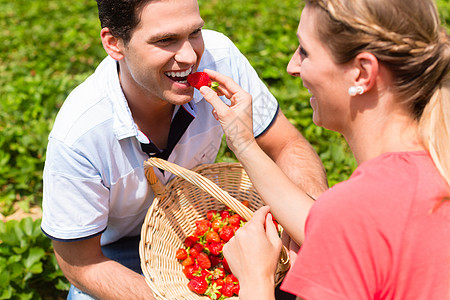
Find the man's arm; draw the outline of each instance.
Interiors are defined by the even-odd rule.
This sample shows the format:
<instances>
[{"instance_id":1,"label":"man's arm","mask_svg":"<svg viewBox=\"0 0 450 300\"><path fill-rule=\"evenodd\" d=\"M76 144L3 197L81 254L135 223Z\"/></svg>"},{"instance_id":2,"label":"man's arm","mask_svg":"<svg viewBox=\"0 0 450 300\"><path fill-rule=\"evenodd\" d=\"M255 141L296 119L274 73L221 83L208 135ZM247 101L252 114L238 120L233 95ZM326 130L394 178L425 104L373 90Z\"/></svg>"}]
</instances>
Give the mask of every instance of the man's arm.
<instances>
[{"instance_id":1,"label":"man's arm","mask_svg":"<svg viewBox=\"0 0 450 300\"><path fill-rule=\"evenodd\" d=\"M152 293L143 276L104 256L101 250L100 241L100 236L85 240L70 242L53 241L53 246L58 263L67 279L76 287L94 297L100 299L154 299Z\"/></svg>"}]
</instances>

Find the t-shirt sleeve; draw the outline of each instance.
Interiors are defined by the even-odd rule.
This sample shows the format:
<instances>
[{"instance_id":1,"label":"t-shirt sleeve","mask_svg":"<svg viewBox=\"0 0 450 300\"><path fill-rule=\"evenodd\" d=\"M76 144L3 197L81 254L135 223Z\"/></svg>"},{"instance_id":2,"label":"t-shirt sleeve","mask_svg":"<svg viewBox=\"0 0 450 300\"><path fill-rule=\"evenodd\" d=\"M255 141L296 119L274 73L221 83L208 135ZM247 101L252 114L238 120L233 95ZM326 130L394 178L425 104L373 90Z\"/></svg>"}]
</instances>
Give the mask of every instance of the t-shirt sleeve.
<instances>
[{"instance_id":1,"label":"t-shirt sleeve","mask_svg":"<svg viewBox=\"0 0 450 300\"><path fill-rule=\"evenodd\" d=\"M43 178L44 185L43 206L43 216L41 226L44 233L52 239L71 241L90 237L98 234L106 229L108 210L109 189L103 184L99 173L86 156L82 153L55 139L50 139L48 146Z\"/></svg>"},{"instance_id":2,"label":"t-shirt sleeve","mask_svg":"<svg viewBox=\"0 0 450 300\"><path fill-rule=\"evenodd\" d=\"M316 202L311 211L306 224L305 240L297 258L282 285L282 289L306 299L372 299L375 294L380 283L385 278L391 264L391 250L381 231L375 233L373 228L380 228L377 223L376 212L371 213L370 208L360 202L366 202L369 207L372 199L367 200L368 190L362 190L356 191L344 183L340 186L336 186L322 195Z\"/></svg>"}]
</instances>

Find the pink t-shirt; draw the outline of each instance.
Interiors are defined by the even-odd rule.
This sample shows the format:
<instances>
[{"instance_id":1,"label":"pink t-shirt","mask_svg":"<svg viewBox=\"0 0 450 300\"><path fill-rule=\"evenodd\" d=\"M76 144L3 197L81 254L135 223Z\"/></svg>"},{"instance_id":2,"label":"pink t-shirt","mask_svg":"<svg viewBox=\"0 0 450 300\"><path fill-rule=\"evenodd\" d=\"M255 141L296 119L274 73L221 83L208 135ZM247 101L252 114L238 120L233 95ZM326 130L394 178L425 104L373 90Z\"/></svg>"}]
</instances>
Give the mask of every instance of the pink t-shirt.
<instances>
[{"instance_id":1,"label":"pink t-shirt","mask_svg":"<svg viewBox=\"0 0 450 300\"><path fill-rule=\"evenodd\" d=\"M414 299L439 300L450 299L450 201L440 202L445 196L449 196L449 189L425 151L411 152L386 153L359 166L349 180L336 185L319 197L311 210L306 225L305 240L297 258L282 285L282 289L308 300L336 299ZM442 203L438 210L430 212L437 203Z\"/></svg>"}]
</instances>

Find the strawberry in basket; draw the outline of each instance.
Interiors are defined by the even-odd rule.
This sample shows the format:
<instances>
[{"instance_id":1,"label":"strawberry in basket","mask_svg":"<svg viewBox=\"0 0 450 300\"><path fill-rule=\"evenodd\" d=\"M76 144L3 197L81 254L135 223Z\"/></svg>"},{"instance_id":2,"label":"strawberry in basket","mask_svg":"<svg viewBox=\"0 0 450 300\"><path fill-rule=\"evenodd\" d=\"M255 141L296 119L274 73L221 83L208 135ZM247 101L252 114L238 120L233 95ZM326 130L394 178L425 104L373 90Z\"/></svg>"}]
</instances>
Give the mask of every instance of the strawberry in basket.
<instances>
[{"instance_id":1,"label":"strawberry in basket","mask_svg":"<svg viewBox=\"0 0 450 300\"><path fill-rule=\"evenodd\" d=\"M239 292L239 284L238 280L232 273L222 253L223 246L235 233L245 222L243 218L229 209L225 209L221 211L213 210L208 211L205 219L195 221L195 229L193 235L186 237L183 248L178 249L175 256L183 264L183 272L189 280L188 287L191 290L200 295L205 295L212 299L216 299L220 300L237 295Z\"/></svg>"}]
</instances>

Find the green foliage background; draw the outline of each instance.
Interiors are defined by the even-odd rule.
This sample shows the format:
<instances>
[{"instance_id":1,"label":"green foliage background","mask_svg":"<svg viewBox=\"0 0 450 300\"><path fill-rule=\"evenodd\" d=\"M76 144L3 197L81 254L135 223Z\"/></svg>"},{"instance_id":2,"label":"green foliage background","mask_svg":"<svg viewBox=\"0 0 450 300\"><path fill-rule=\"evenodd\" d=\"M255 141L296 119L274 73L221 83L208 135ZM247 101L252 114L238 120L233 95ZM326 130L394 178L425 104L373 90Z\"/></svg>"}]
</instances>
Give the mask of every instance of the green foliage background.
<instances>
[{"instance_id":1,"label":"green foliage background","mask_svg":"<svg viewBox=\"0 0 450 300\"><path fill-rule=\"evenodd\" d=\"M94 0L60 0L56 1L38 0L0 0L0 208L0 214L9 215L19 206L26 211L33 205L40 205L42 198L42 176L47 138L57 112L69 92L92 73L105 54L100 42L96 4ZM221 31L231 38L249 60L277 98L288 119L297 127L312 144L319 154L326 168L330 185L346 179L356 166L355 162L345 142L339 134L322 129L312 123L307 91L302 87L300 79L290 77L285 70L291 55L297 46L295 33L301 10L299 0L199 0L202 15L206 23L205 28ZM51 290L66 290L67 285L55 262L49 241L39 232L39 221L26 220L19 222L0 223L0 299L48 299L57 297ZM450 4L448 0L437 0L439 11L448 28L450 23ZM219 161L235 160L225 146L220 151Z\"/></svg>"}]
</instances>

